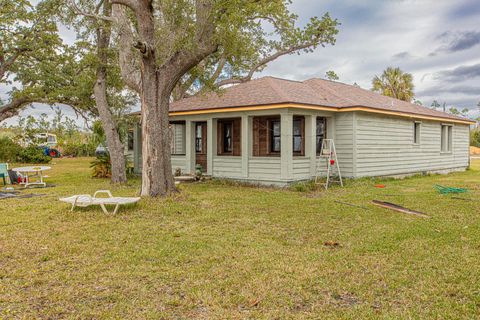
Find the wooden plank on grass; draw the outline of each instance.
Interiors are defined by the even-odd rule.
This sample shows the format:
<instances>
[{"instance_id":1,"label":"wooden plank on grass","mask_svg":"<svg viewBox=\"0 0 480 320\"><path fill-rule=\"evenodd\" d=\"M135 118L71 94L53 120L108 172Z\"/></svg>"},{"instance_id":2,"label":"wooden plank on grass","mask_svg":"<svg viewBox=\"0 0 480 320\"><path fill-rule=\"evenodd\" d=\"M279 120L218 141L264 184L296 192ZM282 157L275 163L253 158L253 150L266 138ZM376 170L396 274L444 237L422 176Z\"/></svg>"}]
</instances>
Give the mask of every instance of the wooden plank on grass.
<instances>
[{"instance_id":1,"label":"wooden plank on grass","mask_svg":"<svg viewBox=\"0 0 480 320\"><path fill-rule=\"evenodd\" d=\"M425 218L430 218L430 216L429 216L424 213L406 208L392 203L376 200L372 200L373 204L385 208L399 212L410 214Z\"/></svg>"}]
</instances>

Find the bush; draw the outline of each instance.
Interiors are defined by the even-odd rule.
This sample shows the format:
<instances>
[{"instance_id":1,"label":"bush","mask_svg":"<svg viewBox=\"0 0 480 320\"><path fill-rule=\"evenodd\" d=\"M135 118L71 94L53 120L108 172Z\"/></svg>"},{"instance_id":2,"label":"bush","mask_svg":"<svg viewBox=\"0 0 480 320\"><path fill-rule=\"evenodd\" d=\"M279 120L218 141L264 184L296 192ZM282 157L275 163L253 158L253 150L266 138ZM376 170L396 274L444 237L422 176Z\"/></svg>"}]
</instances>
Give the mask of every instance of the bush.
<instances>
[{"instance_id":1,"label":"bush","mask_svg":"<svg viewBox=\"0 0 480 320\"><path fill-rule=\"evenodd\" d=\"M71 140L70 141L66 141L61 145L62 153L65 156L78 157L82 157L93 156L95 153L96 145L92 143L83 143Z\"/></svg>"},{"instance_id":2,"label":"bush","mask_svg":"<svg viewBox=\"0 0 480 320\"><path fill-rule=\"evenodd\" d=\"M110 178L112 174L111 170L111 166L110 157L107 153L107 155L98 157L94 160L91 163L90 167L93 169L92 176L96 178Z\"/></svg>"},{"instance_id":3,"label":"bush","mask_svg":"<svg viewBox=\"0 0 480 320\"><path fill-rule=\"evenodd\" d=\"M6 137L1 137L0 140L0 162L12 162L16 161L19 153L22 148L21 147L21 146L11 140L10 138Z\"/></svg>"},{"instance_id":4,"label":"bush","mask_svg":"<svg viewBox=\"0 0 480 320\"><path fill-rule=\"evenodd\" d=\"M295 183L290 186L290 188L292 191L301 192L310 192L315 191L319 188L318 187L315 183L315 180L310 180L308 181L304 181Z\"/></svg>"},{"instance_id":5,"label":"bush","mask_svg":"<svg viewBox=\"0 0 480 320\"><path fill-rule=\"evenodd\" d=\"M43 149L40 148L35 146L30 146L20 150L17 157L17 161L20 162L26 163L43 164L49 163L51 161L51 157L45 155Z\"/></svg>"},{"instance_id":6,"label":"bush","mask_svg":"<svg viewBox=\"0 0 480 320\"><path fill-rule=\"evenodd\" d=\"M470 145L476 147L480 147L480 129L477 129L470 131Z\"/></svg>"}]
</instances>

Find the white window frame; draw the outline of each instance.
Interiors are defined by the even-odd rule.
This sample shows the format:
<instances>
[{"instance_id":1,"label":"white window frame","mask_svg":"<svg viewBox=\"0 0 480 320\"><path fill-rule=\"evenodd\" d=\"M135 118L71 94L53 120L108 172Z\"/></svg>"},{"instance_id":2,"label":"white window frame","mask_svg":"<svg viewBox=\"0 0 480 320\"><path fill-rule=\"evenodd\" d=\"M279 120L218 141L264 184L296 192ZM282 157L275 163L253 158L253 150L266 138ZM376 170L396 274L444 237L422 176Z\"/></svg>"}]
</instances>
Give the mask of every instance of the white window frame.
<instances>
[{"instance_id":1,"label":"white window frame","mask_svg":"<svg viewBox=\"0 0 480 320\"><path fill-rule=\"evenodd\" d=\"M453 124L443 123L442 123L440 127L440 152L443 154L451 154L453 151Z\"/></svg>"},{"instance_id":2,"label":"white window frame","mask_svg":"<svg viewBox=\"0 0 480 320\"><path fill-rule=\"evenodd\" d=\"M413 145L415 146L419 146L421 143L422 121L414 121L413 124ZM416 130L416 129L418 125L418 130Z\"/></svg>"}]
</instances>

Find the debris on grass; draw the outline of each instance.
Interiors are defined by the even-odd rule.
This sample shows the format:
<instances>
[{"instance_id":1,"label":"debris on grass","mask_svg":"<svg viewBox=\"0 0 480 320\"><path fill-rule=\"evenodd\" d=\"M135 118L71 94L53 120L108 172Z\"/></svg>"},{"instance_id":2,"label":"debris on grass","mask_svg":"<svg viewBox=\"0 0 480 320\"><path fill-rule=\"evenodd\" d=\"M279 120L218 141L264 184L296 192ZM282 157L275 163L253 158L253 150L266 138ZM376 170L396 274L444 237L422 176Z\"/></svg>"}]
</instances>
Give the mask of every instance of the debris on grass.
<instances>
[{"instance_id":1,"label":"debris on grass","mask_svg":"<svg viewBox=\"0 0 480 320\"><path fill-rule=\"evenodd\" d=\"M376 200L372 200L372 203L378 206L403 213L415 215L426 218L431 218L427 214L417 211L406 208L399 205L387 202Z\"/></svg>"},{"instance_id":2,"label":"debris on grass","mask_svg":"<svg viewBox=\"0 0 480 320\"><path fill-rule=\"evenodd\" d=\"M438 185L434 185L434 187L439 193L444 194L448 194L452 193L456 194L461 193L465 193L469 190L465 188L462 188L449 187Z\"/></svg>"},{"instance_id":3,"label":"debris on grass","mask_svg":"<svg viewBox=\"0 0 480 320\"><path fill-rule=\"evenodd\" d=\"M335 300L335 303L340 306L343 307L351 307L359 303L359 299L353 294L349 293L346 293L342 294L332 294L332 296Z\"/></svg>"},{"instance_id":4,"label":"debris on grass","mask_svg":"<svg viewBox=\"0 0 480 320\"><path fill-rule=\"evenodd\" d=\"M0 200L14 198L20 199L36 197L41 196L45 196L45 194L23 194L19 195L18 193L20 192L7 192L9 193L0 192Z\"/></svg>"},{"instance_id":5,"label":"debris on grass","mask_svg":"<svg viewBox=\"0 0 480 320\"><path fill-rule=\"evenodd\" d=\"M451 199L461 200L466 201L474 201L473 199L458 197L452 196Z\"/></svg>"},{"instance_id":6,"label":"debris on grass","mask_svg":"<svg viewBox=\"0 0 480 320\"><path fill-rule=\"evenodd\" d=\"M250 307L254 307L258 306L261 300L260 299L256 299L250 302Z\"/></svg>"},{"instance_id":7,"label":"debris on grass","mask_svg":"<svg viewBox=\"0 0 480 320\"><path fill-rule=\"evenodd\" d=\"M386 185L382 184L379 184L375 185L375 188L386 188Z\"/></svg>"},{"instance_id":8,"label":"debris on grass","mask_svg":"<svg viewBox=\"0 0 480 320\"><path fill-rule=\"evenodd\" d=\"M325 243L324 241L324 246L333 247L340 247L340 243L335 241L326 241Z\"/></svg>"},{"instance_id":9,"label":"debris on grass","mask_svg":"<svg viewBox=\"0 0 480 320\"><path fill-rule=\"evenodd\" d=\"M335 200L334 202L346 205L353 207L355 207L360 208L365 210L369 210L369 208L362 206L354 204L348 203L343 201Z\"/></svg>"}]
</instances>

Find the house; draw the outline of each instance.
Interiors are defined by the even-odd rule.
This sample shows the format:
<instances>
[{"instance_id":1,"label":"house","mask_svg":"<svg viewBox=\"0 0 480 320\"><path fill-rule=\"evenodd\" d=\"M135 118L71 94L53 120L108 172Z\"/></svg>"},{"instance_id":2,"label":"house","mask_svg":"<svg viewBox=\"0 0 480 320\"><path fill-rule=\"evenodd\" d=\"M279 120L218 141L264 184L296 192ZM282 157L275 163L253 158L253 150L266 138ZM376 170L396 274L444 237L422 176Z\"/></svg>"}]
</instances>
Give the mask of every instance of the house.
<instances>
[{"instance_id":1,"label":"house","mask_svg":"<svg viewBox=\"0 0 480 320\"><path fill-rule=\"evenodd\" d=\"M322 139L329 138L334 140L342 175L353 178L373 176L407 175L424 172L446 172L464 170L469 166L469 127L473 121L388 97L347 84L319 79L312 79L301 82L269 77L264 77L227 88L223 92L191 97L171 104L170 116L172 137L172 168L187 174L194 173L197 166L201 166L208 175L257 183L283 185L296 181L314 178ZM136 173L142 172L140 124L134 129L134 163Z\"/></svg>"}]
</instances>

